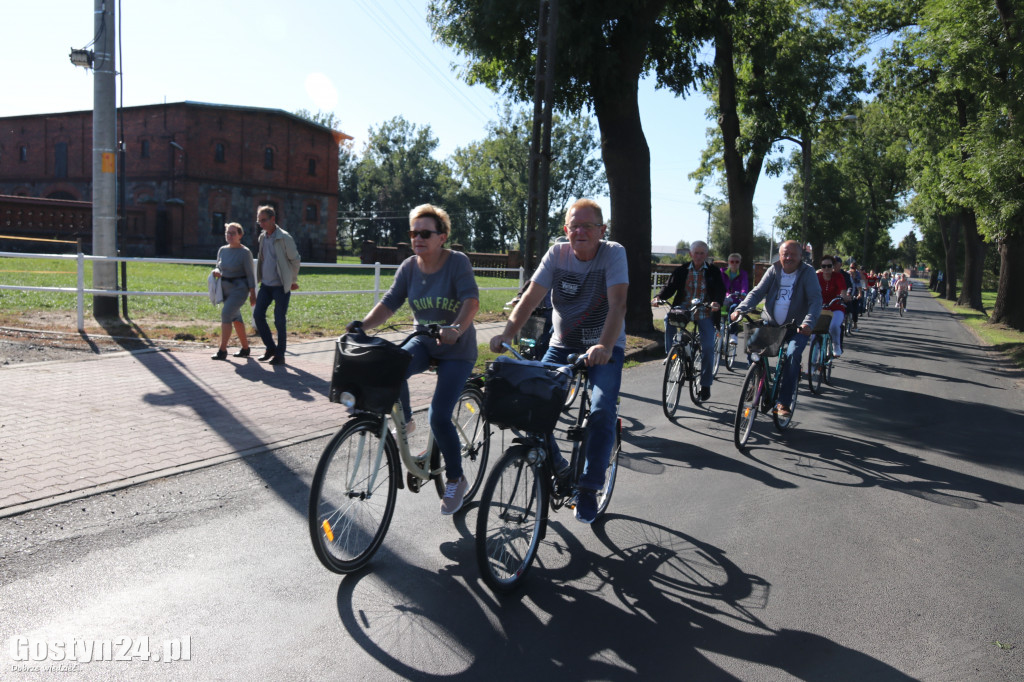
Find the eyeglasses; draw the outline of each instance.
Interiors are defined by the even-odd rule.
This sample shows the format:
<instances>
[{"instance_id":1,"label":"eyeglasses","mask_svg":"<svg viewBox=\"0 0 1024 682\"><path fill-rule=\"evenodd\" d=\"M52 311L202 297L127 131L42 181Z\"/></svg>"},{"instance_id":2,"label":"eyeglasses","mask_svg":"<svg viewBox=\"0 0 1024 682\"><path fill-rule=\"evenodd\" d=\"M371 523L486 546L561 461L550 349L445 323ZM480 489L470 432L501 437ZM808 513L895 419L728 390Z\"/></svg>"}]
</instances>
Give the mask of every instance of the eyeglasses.
<instances>
[{"instance_id":1,"label":"eyeglasses","mask_svg":"<svg viewBox=\"0 0 1024 682\"><path fill-rule=\"evenodd\" d=\"M731 260L727 262L731 265L736 265L740 264L740 261L738 260Z\"/></svg>"},{"instance_id":2,"label":"eyeglasses","mask_svg":"<svg viewBox=\"0 0 1024 682\"><path fill-rule=\"evenodd\" d=\"M571 231L582 229L590 231L599 228L604 227L604 224L584 223L578 223L576 224L569 224L565 227Z\"/></svg>"},{"instance_id":3,"label":"eyeglasses","mask_svg":"<svg viewBox=\"0 0 1024 682\"><path fill-rule=\"evenodd\" d=\"M437 231L425 230L409 230L409 238L412 239L418 237L424 240L430 239L432 235L441 234Z\"/></svg>"}]
</instances>

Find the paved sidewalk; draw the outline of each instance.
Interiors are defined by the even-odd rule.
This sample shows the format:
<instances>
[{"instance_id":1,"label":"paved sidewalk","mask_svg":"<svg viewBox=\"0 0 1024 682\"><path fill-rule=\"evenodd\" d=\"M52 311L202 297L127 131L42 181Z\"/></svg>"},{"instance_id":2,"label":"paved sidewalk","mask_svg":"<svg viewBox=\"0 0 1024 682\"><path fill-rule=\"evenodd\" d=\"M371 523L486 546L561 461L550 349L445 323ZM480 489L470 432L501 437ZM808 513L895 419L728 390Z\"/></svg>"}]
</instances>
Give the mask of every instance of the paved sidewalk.
<instances>
[{"instance_id":1,"label":"paved sidewalk","mask_svg":"<svg viewBox=\"0 0 1024 682\"><path fill-rule=\"evenodd\" d=\"M30 364L0 369L0 518L293 444L333 433L346 418L344 408L327 400L335 339L288 343L287 364L274 367L251 358L217 362L209 359L215 348L193 351L152 351L106 355L89 360ZM432 396L435 376L422 373L409 381L414 409L426 408ZM504 323L477 324L479 343L484 343L503 328Z\"/></svg>"}]
</instances>

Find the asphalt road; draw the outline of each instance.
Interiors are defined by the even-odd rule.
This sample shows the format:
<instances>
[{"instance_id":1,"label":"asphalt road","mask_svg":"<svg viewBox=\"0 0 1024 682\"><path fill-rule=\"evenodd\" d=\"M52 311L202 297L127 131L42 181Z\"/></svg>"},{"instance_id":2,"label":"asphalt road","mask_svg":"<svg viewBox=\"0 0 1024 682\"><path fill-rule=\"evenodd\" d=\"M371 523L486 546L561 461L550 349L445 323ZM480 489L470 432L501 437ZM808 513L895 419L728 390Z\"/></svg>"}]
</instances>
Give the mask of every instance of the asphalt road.
<instances>
[{"instance_id":1,"label":"asphalt road","mask_svg":"<svg viewBox=\"0 0 1024 682\"><path fill-rule=\"evenodd\" d=\"M73 665L72 679L504 679L871 680L1018 680L1024 677L1024 580L1022 576L1024 477L1019 439L1024 427L1021 379L921 292L914 292L908 318L888 310L865 319L822 398L803 390L792 431L778 435L769 420L759 420L745 454L732 447L732 419L742 374L721 372L706 409L684 404L673 424L660 409L661 363L655 359L625 371L621 409L625 428L622 467L608 516L590 528L557 513L523 592L499 600L479 581L473 555L474 508L451 519L438 516L435 492L400 492L396 516L384 546L366 572L342 578L323 569L311 550L305 516L309 483L323 440L0 521L1 679L32 679L25 666ZM185 641L190 660L69 662L14 660L60 641L110 640L137 645L144 635L155 652L169 639Z\"/></svg>"}]
</instances>

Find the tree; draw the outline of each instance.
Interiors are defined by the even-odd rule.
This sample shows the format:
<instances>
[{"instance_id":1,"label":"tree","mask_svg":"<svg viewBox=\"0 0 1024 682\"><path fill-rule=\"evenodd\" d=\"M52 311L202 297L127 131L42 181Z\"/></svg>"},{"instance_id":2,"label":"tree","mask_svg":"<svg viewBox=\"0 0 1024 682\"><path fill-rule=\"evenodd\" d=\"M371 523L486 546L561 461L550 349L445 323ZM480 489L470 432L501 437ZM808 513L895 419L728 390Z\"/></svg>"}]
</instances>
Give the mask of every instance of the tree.
<instances>
[{"instance_id":1,"label":"tree","mask_svg":"<svg viewBox=\"0 0 1024 682\"><path fill-rule=\"evenodd\" d=\"M899 244L897 252L897 256L899 263L906 267L911 267L916 266L918 259L918 240L915 232L911 231L903 239Z\"/></svg>"},{"instance_id":2,"label":"tree","mask_svg":"<svg viewBox=\"0 0 1024 682\"><path fill-rule=\"evenodd\" d=\"M357 209L365 216L356 230L360 238L390 244L407 241L408 212L413 206L424 203L439 203L448 171L446 166L431 156L439 144L432 134L429 126L419 127L398 116L369 131L365 149L356 169L359 203ZM460 238L453 228L452 240Z\"/></svg>"},{"instance_id":3,"label":"tree","mask_svg":"<svg viewBox=\"0 0 1024 682\"><path fill-rule=\"evenodd\" d=\"M692 175L700 181L697 191L714 173L724 173L730 210L731 247L744 255L744 268L750 268L753 256L753 199L756 186L769 154L784 140L797 141L810 159L813 155L812 139L821 120L841 116L853 103L863 86L863 67L856 63L861 51L848 25L840 21L841 9L829 6L818 7L798 0L750 0L746 2L719 1L710 5L707 17L714 40L714 65L705 71L704 89L714 101L708 115L719 124L705 151L699 169ZM781 161L768 162L768 173L779 173ZM801 234L800 241L806 241L811 235Z\"/></svg>"},{"instance_id":4,"label":"tree","mask_svg":"<svg viewBox=\"0 0 1024 682\"><path fill-rule=\"evenodd\" d=\"M632 334L653 329L653 319L649 302L649 283L651 279L651 208L650 155L640 118L637 82L653 69L662 83L671 80L679 93L692 83L700 43L693 30L697 25L690 3L683 0L632 0L628 3L609 0L561 0L558 5L559 42L553 49L555 80L553 87L556 110L576 112L591 109L596 116L601 135L601 150L608 181L613 224L610 237L625 245L631 285L628 293L626 327ZM470 82L481 82L520 101L530 101L535 68L534 58L538 19L538 3L530 1L491 2L487 0L430 0L429 19L436 37L470 59L463 76Z\"/></svg>"}]
</instances>

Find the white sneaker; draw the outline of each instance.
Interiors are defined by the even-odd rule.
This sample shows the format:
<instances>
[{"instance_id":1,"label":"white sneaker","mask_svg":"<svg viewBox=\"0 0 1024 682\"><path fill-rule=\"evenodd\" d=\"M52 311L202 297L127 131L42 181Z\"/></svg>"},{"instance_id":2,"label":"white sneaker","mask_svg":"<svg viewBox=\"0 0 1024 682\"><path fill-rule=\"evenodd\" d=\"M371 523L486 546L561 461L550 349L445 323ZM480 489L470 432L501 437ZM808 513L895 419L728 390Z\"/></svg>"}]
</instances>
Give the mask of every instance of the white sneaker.
<instances>
[{"instance_id":1,"label":"white sneaker","mask_svg":"<svg viewBox=\"0 0 1024 682\"><path fill-rule=\"evenodd\" d=\"M468 482L464 475L456 482L447 481L443 498L441 499L440 510L442 515L451 515L460 510L463 505L464 496L468 488Z\"/></svg>"},{"instance_id":2,"label":"white sneaker","mask_svg":"<svg viewBox=\"0 0 1024 682\"><path fill-rule=\"evenodd\" d=\"M839 358L841 358L843 354L842 350L836 350L834 353L834 357L838 359Z\"/></svg>"},{"instance_id":3,"label":"white sneaker","mask_svg":"<svg viewBox=\"0 0 1024 682\"><path fill-rule=\"evenodd\" d=\"M411 436L415 432L416 428L416 424L414 418L405 423L405 432L407 437ZM390 430L393 437L397 438L397 431L393 426Z\"/></svg>"}]
</instances>

